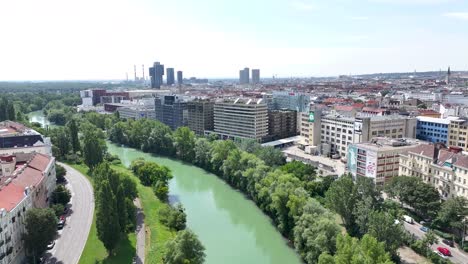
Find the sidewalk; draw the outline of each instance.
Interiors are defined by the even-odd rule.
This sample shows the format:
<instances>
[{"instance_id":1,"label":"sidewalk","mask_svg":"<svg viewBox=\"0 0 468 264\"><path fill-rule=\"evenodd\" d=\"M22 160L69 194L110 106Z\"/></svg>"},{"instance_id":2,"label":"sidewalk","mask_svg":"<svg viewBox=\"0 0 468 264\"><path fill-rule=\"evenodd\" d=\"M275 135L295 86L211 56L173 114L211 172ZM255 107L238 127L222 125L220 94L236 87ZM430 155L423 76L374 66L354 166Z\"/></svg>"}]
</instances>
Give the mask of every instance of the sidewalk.
<instances>
[{"instance_id":1,"label":"sidewalk","mask_svg":"<svg viewBox=\"0 0 468 264\"><path fill-rule=\"evenodd\" d=\"M136 199L135 199L134 203L137 208L137 220L136 233L137 237L136 248L136 264L144 264L145 262L145 250L146 232L144 221L145 216L144 215L139 198L138 198Z\"/></svg>"}]
</instances>

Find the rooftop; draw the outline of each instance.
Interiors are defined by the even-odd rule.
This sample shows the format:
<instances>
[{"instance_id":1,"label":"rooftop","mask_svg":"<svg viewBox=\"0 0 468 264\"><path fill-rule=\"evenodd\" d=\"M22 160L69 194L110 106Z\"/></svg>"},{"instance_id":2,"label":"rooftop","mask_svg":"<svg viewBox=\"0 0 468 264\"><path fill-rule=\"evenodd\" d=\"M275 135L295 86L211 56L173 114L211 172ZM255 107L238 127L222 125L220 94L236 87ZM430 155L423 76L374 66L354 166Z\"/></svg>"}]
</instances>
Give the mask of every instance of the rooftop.
<instances>
[{"instance_id":1,"label":"rooftop","mask_svg":"<svg viewBox=\"0 0 468 264\"><path fill-rule=\"evenodd\" d=\"M2 121L4 122L0 122L0 137L10 137L14 136L31 135L39 135L39 133L32 129L28 128L22 124L11 121Z\"/></svg>"},{"instance_id":2,"label":"rooftop","mask_svg":"<svg viewBox=\"0 0 468 264\"><path fill-rule=\"evenodd\" d=\"M359 147L364 147L367 149L377 151L403 150L414 148L414 147L423 143L423 142L416 139L409 138L405 138L397 139L385 137L378 137L369 142L353 144Z\"/></svg>"}]
</instances>

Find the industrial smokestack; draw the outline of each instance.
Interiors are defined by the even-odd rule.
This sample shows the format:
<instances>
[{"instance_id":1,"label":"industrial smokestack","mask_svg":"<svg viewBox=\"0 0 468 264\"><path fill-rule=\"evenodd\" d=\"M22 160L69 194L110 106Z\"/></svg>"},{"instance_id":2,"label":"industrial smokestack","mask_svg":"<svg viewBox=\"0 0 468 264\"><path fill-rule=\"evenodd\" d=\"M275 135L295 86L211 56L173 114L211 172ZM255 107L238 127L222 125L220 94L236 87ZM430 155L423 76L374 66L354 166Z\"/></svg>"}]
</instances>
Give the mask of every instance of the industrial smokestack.
<instances>
[{"instance_id":1,"label":"industrial smokestack","mask_svg":"<svg viewBox=\"0 0 468 264\"><path fill-rule=\"evenodd\" d=\"M134 66L134 80L136 83L137 79L136 66L135 64Z\"/></svg>"},{"instance_id":2,"label":"industrial smokestack","mask_svg":"<svg viewBox=\"0 0 468 264\"><path fill-rule=\"evenodd\" d=\"M144 82L145 80L145 75L144 64L142 64L142 78Z\"/></svg>"}]
</instances>

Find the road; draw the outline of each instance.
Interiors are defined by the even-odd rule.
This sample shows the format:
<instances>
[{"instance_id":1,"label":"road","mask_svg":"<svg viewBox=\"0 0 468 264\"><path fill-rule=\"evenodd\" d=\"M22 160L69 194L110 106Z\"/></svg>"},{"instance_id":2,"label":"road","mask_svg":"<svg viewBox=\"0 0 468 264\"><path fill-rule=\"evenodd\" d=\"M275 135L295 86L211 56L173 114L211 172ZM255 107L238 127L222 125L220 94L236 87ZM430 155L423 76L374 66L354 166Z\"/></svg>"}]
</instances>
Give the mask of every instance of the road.
<instances>
[{"instance_id":1,"label":"road","mask_svg":"<svg viewBox=\"0 0 468 264\"><path fill-rule=\"evenodd\" d=\"M134 202L134 203L137 208L137 224L136 231L137 237L136 248L137 246L136 253L136 264L144 264L145 262L145 254L146 232L146 228L144 222L144 212L143 212L139 198L137 198Z\"/></svg>"},{"instance_id":2,"label":"road","mask_svg":"<svg viewBox=\"0 0 468 264\"><path fill-rule=\"evenodd\" d=\"M79 261L88 237L92 223L94 211L94 202L93 189L91 184L86 177L76 170L69 166L61 163L58 163L67 170L66 178L67 180L67 186L71 192L72 196L70 209L66 218L66 223L63 229L59 231L58 240L57 238L55 248L46 253L47 263L75 264Z\"/></svg>"},{"instance_id":3,"label":"road","mask_svg":"<svg viewBox=\"0 0 468 264\"><path fill-rule=\"evenodd\" d=\"M445 247L449 249L453 255L450 257L447 258L454 263L460 264L464 264L468 263L468 254L463 253L462 251L457 248L452 248L449 246L442 243L442 238L438 237L439 239L438 243L433 245L431 248L435 250L439 247ZM424 232L420 230L421 226L423 226L417 223L411 224L404 222L404 226L406 230L412 234L414 234L417 238L421 239L425 234Z\"/></svg>"}]
</instances>

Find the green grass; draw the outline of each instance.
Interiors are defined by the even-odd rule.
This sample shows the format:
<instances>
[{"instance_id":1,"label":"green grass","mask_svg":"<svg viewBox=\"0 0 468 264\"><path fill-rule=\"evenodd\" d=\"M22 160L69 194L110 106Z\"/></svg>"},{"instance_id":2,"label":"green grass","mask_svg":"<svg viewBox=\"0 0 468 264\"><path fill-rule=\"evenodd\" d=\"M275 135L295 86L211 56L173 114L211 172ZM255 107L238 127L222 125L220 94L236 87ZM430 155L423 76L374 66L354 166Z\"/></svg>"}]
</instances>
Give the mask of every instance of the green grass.
<instances>
[{"instance_id":1,"label":"green grass","mask_svg":"<svg viewBox=\"0 0 468 264\"><path fill-rule=\"evenodd\" d=\"M107 264L126 264L131 263L136 251L136 237L135 233L130 233L125 237L120 240L118 245L113 256L109 256L102 242L98 239L96 225L96 217L94 213L91 229L84 249L78 264L94 264L98 263ZM88 175L88 168L84 165L68 164L83 174L87 176L90 181L93 182L92 179Z\"/></svg>"},{"instance_id":2,"label":"green grass","mask_svg":"<svg viewBox=\"0 0 468 264\"><path fill-rule=\"evenodd\" d=\"M175 237L176 233L160 223L160 218L158 213L161 208L167 205L159 200L154 194L151 188L142 185L137 177L133 175L133 173L122 165L112 165L111 167L121 173L128 175L137 182L137 187L139 195L145 215L145 221L147 233L146 234L146 254L145 259L148 264L162 263L162 258L164 254L164 245Z\"/></svg>"}]
</instances>

